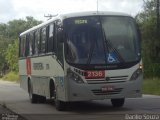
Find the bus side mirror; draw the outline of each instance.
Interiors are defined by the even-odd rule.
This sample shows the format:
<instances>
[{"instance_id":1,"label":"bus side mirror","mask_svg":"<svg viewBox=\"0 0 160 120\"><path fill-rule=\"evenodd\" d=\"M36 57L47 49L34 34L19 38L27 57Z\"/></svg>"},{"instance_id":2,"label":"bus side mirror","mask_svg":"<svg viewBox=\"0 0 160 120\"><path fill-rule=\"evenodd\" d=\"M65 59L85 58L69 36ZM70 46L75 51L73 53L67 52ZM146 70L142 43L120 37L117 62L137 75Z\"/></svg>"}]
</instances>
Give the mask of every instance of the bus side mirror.
<instances>
[{"instance_id":1,"label":"bus side mirror","mask_svg":"<svg viewBox=\"0 0 160 120\"><path fill-rule=\"evenodd\" d=\"M62 43L64 42L64 38L63 29L61 26L59 29L58 27L57 36L58 40L61 44Z\"/></svg>"}]
</instances>

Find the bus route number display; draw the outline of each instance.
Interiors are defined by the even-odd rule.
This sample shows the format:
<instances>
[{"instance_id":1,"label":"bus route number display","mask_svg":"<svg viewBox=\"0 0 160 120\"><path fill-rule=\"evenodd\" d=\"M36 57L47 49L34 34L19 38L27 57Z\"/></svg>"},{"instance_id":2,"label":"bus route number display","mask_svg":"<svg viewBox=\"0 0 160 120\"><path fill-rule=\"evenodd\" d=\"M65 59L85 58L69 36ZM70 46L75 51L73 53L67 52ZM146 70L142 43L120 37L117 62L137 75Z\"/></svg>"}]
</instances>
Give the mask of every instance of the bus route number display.
<instances>
[{"instance_id":1,"label":"bus route number display","mask_svg":"<svg viewBox=\"0 0 160 120\"><path fill-rule=\"evenodd\" d=\"M75 24L87 24L89 22L86 20L75 20Z\"/></svg>"},{"instance_id":2,"label":"bus route number display","mask_svg":"<svg viewBox=\"0 0 160 120\"><path fill-rule=\"evenodd\" d=\"M94 70L87 70L86 73L85 78L88 79L102 78L105 78L105 71L103 70L98 71Z\"/></svg>"}]
</instances>

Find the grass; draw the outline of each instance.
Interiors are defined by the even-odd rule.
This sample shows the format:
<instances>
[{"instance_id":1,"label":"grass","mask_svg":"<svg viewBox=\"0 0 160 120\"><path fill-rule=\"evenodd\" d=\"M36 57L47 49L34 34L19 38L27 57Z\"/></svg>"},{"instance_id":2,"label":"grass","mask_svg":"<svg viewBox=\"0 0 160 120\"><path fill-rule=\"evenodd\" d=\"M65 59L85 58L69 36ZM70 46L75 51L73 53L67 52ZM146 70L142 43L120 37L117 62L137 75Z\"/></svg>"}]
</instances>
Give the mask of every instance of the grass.
<instances>
[{"instance_id":1,"label":"grass","mask_svg":"<svg viewBox=\"0 0 160 120\"><path fill-rule=\"evenodd\" d=\"M143 94L149 94L156 95L160 95L160 78L155 78L151 79L145 79L143 82Z\"/></svg>"},{"instance_id":2,"label":"grass","mask_svg":"<svg viewBox=\"0 0 160 120\"><path fill-rule=\"evenodd\" d=\"M2 77L2 79L6 81L10 81L19 82L19 77L18 73L14 72L9 72L9 73Z\"/></svg>"}]
</instances>

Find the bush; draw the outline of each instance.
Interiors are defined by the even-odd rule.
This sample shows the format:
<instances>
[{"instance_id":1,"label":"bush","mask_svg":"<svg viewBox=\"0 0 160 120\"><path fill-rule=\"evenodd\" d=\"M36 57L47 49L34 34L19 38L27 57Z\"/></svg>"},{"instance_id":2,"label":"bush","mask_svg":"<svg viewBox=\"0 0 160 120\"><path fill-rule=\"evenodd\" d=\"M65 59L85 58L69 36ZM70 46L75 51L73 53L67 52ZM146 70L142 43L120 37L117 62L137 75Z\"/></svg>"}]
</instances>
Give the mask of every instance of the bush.
<instances>
[{"instance_id":1,"label":"bush","mask_svg":"<svg viewBox=\"0 0 160 120\"><path fill-rule=\"evenodd\" d=\"M2 79L4 80L11 81L19 82L19 76L17 72L10 72L4 76L3 77Z\"/></svg>"},{"instance_id":2,"label":"bush","mask_svg":"<svg viewBox=\"0 0 160 120\"><path fill-rule=\"evenodd\" d=\"M145 79L143 83L143 94L149 94L156 95L160 95L160 79L158 78L154 78L152 79Z\"/></svg>"},{"instance_id":3,"label":"bush","mask_svg":"<svg viewBox=\"0 0 160 120\"><path fill-rule=\"evenodd\" d=\"M153 78L157 77L160 78L160 63L150 63L150 64L145 66L144 64L144 77L147 78Z\"/></svg>"},{"instance_id":4,"label":"bush","mask_svg":"<svg viewBox=\"0 0 160 120\"><path fill-rule=\"evenodd\" d=\"M18 71L18 40L15 40L13 44L9 44L5 54L6 54L5 57L6 60L8 65L9 65L10 72L11 71L19 72Z\"/></svg>"}]
</instances>

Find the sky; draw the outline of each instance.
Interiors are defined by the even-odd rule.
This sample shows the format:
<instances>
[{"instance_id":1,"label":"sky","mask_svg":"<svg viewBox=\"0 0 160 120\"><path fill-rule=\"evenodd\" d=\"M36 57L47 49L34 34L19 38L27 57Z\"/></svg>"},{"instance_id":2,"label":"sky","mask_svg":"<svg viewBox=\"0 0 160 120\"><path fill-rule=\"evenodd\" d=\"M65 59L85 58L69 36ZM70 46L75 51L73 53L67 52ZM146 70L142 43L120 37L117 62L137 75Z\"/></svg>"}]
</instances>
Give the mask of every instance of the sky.
<instances>
[{"instance_id":1,"label":"sky","mask_svg":"<svg viewBox=\"0 0 160 120\"><path fill-rule=\"evenodd\" d=\"M47 18L43 16L45 15L51 14L54 15L59 14L76 12L87 11L96 11L97 9L97 0L0 0L0 23L6 23L14 19L25 19L27 15L28 16L33 16L35 19L45 21L47 20ZM98 10L101 11L107 11L122 12L127 13L133 16L134 16L141 11L142 11L143 4L143 0L98 0Z\"/></svg>"}]
</instances>

